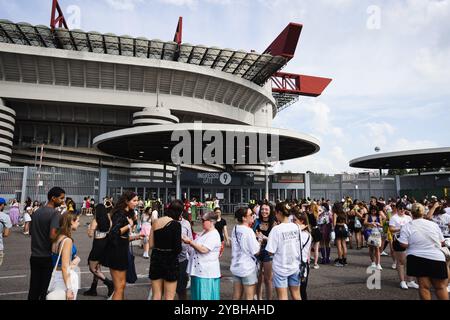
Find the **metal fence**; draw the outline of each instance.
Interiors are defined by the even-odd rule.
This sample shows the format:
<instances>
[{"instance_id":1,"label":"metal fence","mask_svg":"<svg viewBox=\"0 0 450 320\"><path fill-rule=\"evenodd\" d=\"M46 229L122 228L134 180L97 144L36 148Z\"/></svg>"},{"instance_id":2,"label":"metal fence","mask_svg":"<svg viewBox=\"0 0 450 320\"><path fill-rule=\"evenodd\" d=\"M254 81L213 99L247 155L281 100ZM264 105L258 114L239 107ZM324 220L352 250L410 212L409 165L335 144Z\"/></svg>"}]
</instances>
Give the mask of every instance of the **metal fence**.
<instances>
[{"instance_id":1,"label":"metal fence","mask_svg":"<svg viewBox=\"0 0 450 320\"><path fill-rule=\"evenodd\" d=\"M71 197L77 204L81 204L84 197L89 196L95 199L98 193L98 183L99 173L95 171L88 171L64 168L44 167L40 169L35 167L22 167L16 168L13 167L9 168L0 168L0 196L7 199L18 199L23 203L27 197L42 202L47 201L47 193L53 186L58 186L64 189L67 195Z\"/></svg>"},{"instance_id":2,"label":"metal fence","mask_svg":"<svg viewBox=\"0 0 450 320\"><path fill-rule=\"evenodd\" d=\"M54 186L60 186L65 190L67 195L74 199L75 203L79 206L82 202L84 197L89 196L97 200L99 192L99 172L65 168L45 167L40 169L33 167L20 167L18 168L0 168L0 196L9 199L18 199L22 202L28 197L42 202L46 201L48 190ZM396 176L381 176L371 173L326 175L328 174L310 174L310 197L317 199L325 198L335 201L347 196L357 199L368 201L371 196L388 198L397 196ZM109 192L120 186L118 190L122 191L132 187L139 191L144 186L148 188L147 184L130 181L130 174L112 169L108 174L107 181ZM232 212L243 204L235 203L226 203L225 211ZM306 190L295 190L298 197L304 196ZM290 190L280 190L285 198L289 198L288 194ZM427 184L432 185L433 178L429 177ZM161 184L163 191L168 186ZM114 193L115 199L119 196L118 192ZM412 182L404 185L413 186ZM420 182L415 181L414 187ZM306 189L309 185L305 184Z\"/></svg>"},{"instance_id":3,"label":"metal fence","mask_svg":"<svg viewBox=\"0 0 450 320\"><path fill-rule=\"evenodd\" d=\"M350 195L351 199L356 199L368 201L372 196L388 198L397 196L397 190L395 176L382 176L371 173L362 173L358 174L339 174L335 175L317 174L310 174L311 199L319 199L324 198L334 201Z\"/></svg>"}]
</instances>

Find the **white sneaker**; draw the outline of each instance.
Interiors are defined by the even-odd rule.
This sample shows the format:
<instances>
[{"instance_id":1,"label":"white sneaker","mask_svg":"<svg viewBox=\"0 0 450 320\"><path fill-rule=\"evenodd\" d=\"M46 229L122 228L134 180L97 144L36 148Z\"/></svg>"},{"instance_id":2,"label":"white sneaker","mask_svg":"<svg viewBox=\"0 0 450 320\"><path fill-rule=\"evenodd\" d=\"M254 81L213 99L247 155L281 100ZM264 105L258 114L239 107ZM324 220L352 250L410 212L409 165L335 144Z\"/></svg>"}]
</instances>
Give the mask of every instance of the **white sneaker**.
<instances>
[{"instance_id":1,"label":"white sneaker","mask_svg":"<svg viewBox=\"0 0 450 320\"><path fill-rule=\"evenodd\" d=\"M191 280L189 276L188 282L186 288L186 289L190 289L191 285Z\"/></svg>"},{"instance_id":2,"label":"white sneaker","mask_svg":"<svg viewBox=\"0 0 450 320\"><path fill-rule=\"evenodd\" d=\"M384 269L382 267L379 263L376 267L376 269L381 271L382 270Z\"/></svg>"},{"instance_id":3,"label":"white sneaker","mask_svg":"<svg viewBox=\"0 0 450 320\"><path fill-rule=\"evenodd\" d=\"M316 264L312 267L315 269L319 269L320 267L320 266Z\"/></svg>"},{"instance_id":4,"label":"white sneaker","mask_svg":"<svg viewBox=\"0 0 450 320\"><path fill-rule=\"evenodd\" d=\"M408 287L405 281L403 281L400 283L400 287L405 290L408 290Z\"/></svg>"},{"instance_id":5,"label":"white sneaker","mask_svg":"<svg viewBox=\"0 0 450 320\"><path fill-rule=\"evenodd\" d=\"M395 269L393 270L397 269L397 267L396 263L393 263L392 265L392 269Z\"/></svg>"},{"instance_id":6,"label":"white sneaker","mask_svg":"<svg viewBox=\"0 0 450 320\"><path fill-rule=\"evenodd\" d=\"M384 251L381 253L381 256L389 256L389 254Z\"/></svg>"},{"instance_id":7,"label":"white sneaker","mask_svg":"<svg viewBox=\"0 0 450 320\"><path fill-rule=\"evenodd\" d=\"M375 269L376 269L377 266L376 266L375 262L373 262L370 267L370 268Z\"/></svg>"},{"instance_id":8,"label":"white sneaker","mask_svg":"<svg viewBox=\"0 0 450 320\"><path fill-rule=\"evenodd\" d=\"M410 288L419 289L419 285L414 281L411 281L407 283L407 286Z\"/></svg>"}]
</instances>

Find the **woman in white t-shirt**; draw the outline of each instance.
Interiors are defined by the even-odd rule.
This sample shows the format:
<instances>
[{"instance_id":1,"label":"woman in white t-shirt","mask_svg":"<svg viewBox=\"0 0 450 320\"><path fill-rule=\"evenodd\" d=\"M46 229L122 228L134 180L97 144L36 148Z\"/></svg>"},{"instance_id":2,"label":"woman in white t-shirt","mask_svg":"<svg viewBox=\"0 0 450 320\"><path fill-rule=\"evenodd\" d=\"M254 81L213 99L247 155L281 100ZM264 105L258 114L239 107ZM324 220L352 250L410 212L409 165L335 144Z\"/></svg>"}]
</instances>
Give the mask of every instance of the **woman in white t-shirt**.
<instances>
[{"instance_id":1,"label":"woman in white t-shirt","mask_svg":"<svg viewBox=\"0 0 450 320\"><path fill-rule=\"evenodd\" d=\"M151 224L159 218L158 207L159 209L158 201L157 203L156 201L152 203L151 210Z\"/></svg>"},{"instance_id":2,"label":"woman in white t-shirt","mask_svg":"<svg viewBox=\"0 0 450 320\"><path fill-rule=\"evenodd\" d=\"M189 255L190 256L187 271L191 278L191 300L220 300L220 278L221 276L219 258L221 243L220 235L214 225L218 218L217 214L212 211L205 214L202 218L203 231L194 241L184 236L183 237L183 242L191 246L193 250L190 250Z\"/></svg>"},{"instance_id":3,"label":"woman in white t-shirt","mask_svg":"<svg viewBox=\"0 0 450 320\"><path fill-rule=\"evenodd\" d=\"M273 255L272 271L273 273L273 285L276 289L279 300L288 300L288 288L294 300L301 300L300 291L300 281L299 277L300 263L300 234L299 227L295 224L289 222L289 214L290 206L286 203L278 203L275 209L276 217L280 224L274 227L269 235L266 250Z\"/></svg>"},{"instance_id":4,"label":"woman in white t-shirt","mask_svg":"<svg viewBox=\"0 0 450 320\"><path fill-rule=\"evenodd\" d=\"M410 280L405 274L406 256L406 250L398 241L402 227L406 225L412 221L411 217L405 214L405 210L406 206L400 202L397 206L397 213L392 216L389 222L389 229L393 236L393 246L395 259L397 262L396 266L400 280L400 287L406 290L409 288L418 288L418 286L415 282Z\"/></svg>"},{"instance_id":5,"label":"woman in white t-shirt","mask_svg":"<svg viewBox=\"0 0 450 320\"><path fill-rule=\"evenodd\" d=\"M447 290L448 282L448 272L445 255L440 249L444 242L444 238L440 229L434 222L423 219L425 213L425 209L423 205L416 203L412 205L411 212L414 220L410 223L402 227L399 240L402 246L407 249L407 275L413 277L417 277L419 284L419 295L422 300L431 300L432 296L430 290L432 286L435 290L435 294L439 300L449 300L449 295Z\"/></svg>"},{"instance_id":6,"label":"woman in white t-shirt","mask_svg":"<svg viewBox=\"0 0 450 320\"><path fill-rule=\"evenodd\" d=\"M232 255L230 269L234 277L233 296L233 300L241 300L243 293L245 300L253 300L255 293L258 280L258 269L256 256L260 251L260 242L256 239L256 235L250 227L254 223L253 213L250 208L240 208L235 213L235 218L238 223L233 229L231 237L232 247Z\"/></svg>"}]
</instances>

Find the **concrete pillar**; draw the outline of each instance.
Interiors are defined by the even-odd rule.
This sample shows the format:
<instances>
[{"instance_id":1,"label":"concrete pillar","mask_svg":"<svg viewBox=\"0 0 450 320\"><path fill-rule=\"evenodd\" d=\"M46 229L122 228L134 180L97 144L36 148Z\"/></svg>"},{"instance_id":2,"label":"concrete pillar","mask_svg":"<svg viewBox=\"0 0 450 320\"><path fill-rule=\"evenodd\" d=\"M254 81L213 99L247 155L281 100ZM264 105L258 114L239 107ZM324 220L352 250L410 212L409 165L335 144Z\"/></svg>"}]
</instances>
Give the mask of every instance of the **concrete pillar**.
<instances>
[{"instance_id":1,"label":"concrete pillar","mask_svg":"<svg viewBox=\"0 0 450 320\"><path fill-rule=\"evenodd\" d=\"M177 165L176 178L176 199L181 199L181 169L180 165Z\"/></svg>"},{"instance_id":2,"label":"concrete pillar","mask_svg":"<svg viewBox=\"0 0 450 320\"><path fill-rule=\"evenodd\" d=\"M25 203L25 202L27 198L26 189L27 189L27 185L28 171L29 167L27 166L24 167L23 175L21 193L21 198L20 202L21 204Z\"/></svg>"},{"instance_id":3,"label":"concrete pillar","mask_svg":"<svg viewBox=\"0 0 450 320\"><path fill-rule=\"evenodd\" d=\"M14 134L15 126L15 120L16 114L14 110L5 106L4 100L0 98L0 167L9 167L11 162L12 150Z\"/></svg>"},{"instance_id":4,"label":"concrete pillar","mask_svg":"<svg viewBox=\"0 0 450 320\"><path fill-rule=\"evenodd\" d=\"M305 175L305 198L310 198L311 196L311 185L310 176L310 172L307 172Z\"/></svg>"},{"instance_id":5,"label":"concrete pillar","mask_svg":"<svg viewBox=\"0 0 450 320\"><path fill-rule=\"evenodd\" d=\"M399 175L396 175L395 178L396 186L397 196L400 197L401 187L401 180Z\"/></svg>"},{"instance_id":6,"label":"concrete pillar","mask_svg":"<svg viewBox=\"0 0 450 320\"><path fill-rule=\"evenodd\" d=\"M102 199L107 196L107 191L108 173L108 169L106 168L101 168L99 174L99 187L98 202L101 203Z\"/></svg>"}]
</instances>

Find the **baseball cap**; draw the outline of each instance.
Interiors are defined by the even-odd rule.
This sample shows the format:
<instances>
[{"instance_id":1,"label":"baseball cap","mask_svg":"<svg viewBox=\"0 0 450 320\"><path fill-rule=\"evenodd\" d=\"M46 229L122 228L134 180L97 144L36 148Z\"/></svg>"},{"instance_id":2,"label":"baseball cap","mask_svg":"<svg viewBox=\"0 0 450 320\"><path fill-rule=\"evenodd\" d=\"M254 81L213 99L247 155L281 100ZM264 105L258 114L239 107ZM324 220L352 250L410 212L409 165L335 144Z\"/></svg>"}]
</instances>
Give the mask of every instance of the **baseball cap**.
<instances>
[{"instance_id":1,"label":"baseball cap","mask_svg":"<svg viewBox=\"0 0 450 320\"><path fill-rule=\"evenodd\" d=\"M4 198L0 198L0 205L5 204L7 203L5 199Z\"/></svg>"}]
</instances>

